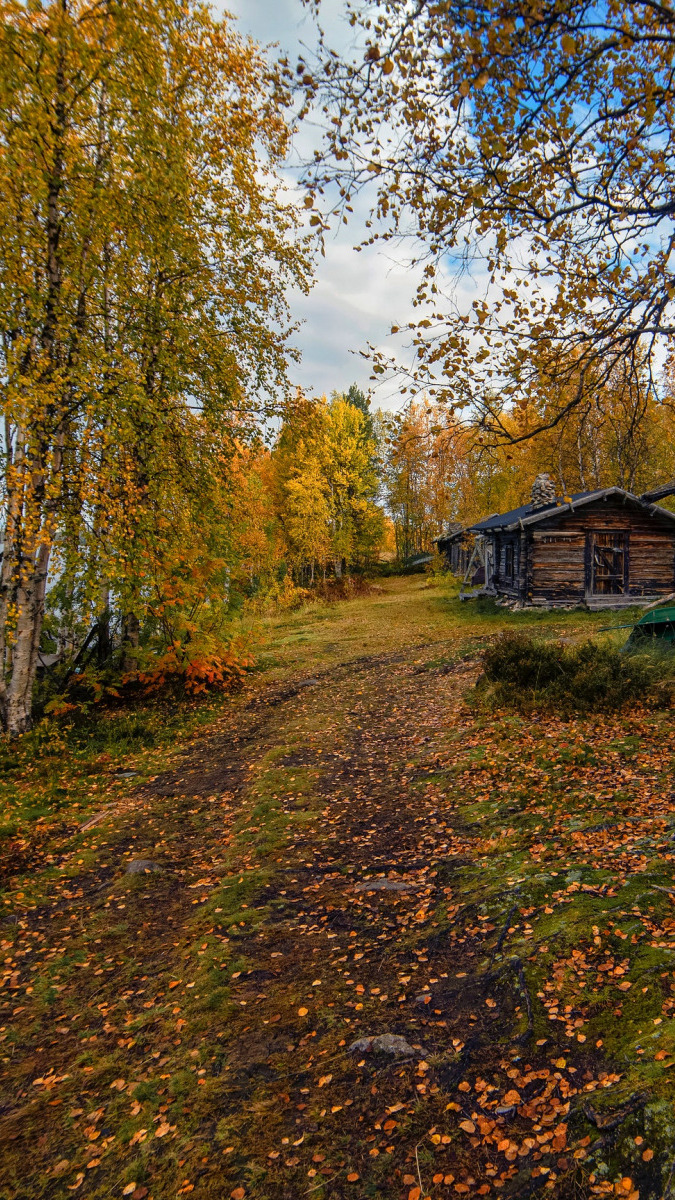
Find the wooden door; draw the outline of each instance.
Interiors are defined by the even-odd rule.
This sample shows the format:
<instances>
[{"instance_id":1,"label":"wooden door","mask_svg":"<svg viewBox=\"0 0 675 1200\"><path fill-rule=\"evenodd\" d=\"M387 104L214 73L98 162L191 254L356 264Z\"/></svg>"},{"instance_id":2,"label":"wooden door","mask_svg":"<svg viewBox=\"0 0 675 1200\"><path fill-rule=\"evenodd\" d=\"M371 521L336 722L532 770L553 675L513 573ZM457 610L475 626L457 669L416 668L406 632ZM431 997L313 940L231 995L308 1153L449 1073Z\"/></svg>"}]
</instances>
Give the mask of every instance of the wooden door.
<instances>
[{"instance_id":1,"label":"wooden door","mask_svg":"<svg viewBox=\"0 0 675 1200\"><path fill-rule=\"evenodd\" d=\"M628 590L628 532L620 531L594 531L588 534L587 555L588 572L587 579L587 588L592 596L624 595Z\"/></svg>"}]
</instances>

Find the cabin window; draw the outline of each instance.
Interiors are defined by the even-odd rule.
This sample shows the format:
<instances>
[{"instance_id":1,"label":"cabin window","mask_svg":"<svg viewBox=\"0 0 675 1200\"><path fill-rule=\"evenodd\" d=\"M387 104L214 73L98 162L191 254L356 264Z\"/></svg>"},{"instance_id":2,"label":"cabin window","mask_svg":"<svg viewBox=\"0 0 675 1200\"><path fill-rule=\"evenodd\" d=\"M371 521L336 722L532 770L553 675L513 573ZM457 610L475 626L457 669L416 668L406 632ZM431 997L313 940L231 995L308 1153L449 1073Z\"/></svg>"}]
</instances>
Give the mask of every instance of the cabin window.
<instances>
[{"instance_id":1,"label":"cabin window","mask_svg":"<svg viewBox=\"0 0 675 1200\"><path fill-rule=\"evenodd\" d=\"M506 582L513 582L515 573L515 549L513 544L506 544L504 551L504 578Z\"/></svg>"},{"instance_id":2,"label":"cabin window","mask_svg":"<svg viewBox=\"0 0 675 1200\"><path fill-rule=\"evenodd\" d=\"M597 531L589 534L590 588L592 595L619 595L627 592L628 570L628 534L623 531Z\"/></svg>"}]
</instances>

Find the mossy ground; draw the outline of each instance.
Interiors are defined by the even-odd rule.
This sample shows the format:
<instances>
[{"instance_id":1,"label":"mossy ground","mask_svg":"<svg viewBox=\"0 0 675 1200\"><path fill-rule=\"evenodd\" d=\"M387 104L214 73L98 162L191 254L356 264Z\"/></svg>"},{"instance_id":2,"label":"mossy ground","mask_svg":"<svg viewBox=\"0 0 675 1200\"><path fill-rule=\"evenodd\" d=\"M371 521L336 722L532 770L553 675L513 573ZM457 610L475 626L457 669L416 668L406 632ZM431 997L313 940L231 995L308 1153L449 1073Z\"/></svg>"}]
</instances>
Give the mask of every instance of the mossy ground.
<instances>
[{"instance_id":1,"label":"mossy ground","mask_svg":"<svg viewBox=\"0 0 675 1200\"><path fill-rule=\"evenodd\" d=\"M411 577L384 581L381 592L343 604L317 605L267 622L259 672L238 696L186 712L155 709L105 717L78 731L47 727L5 751L2 793L6 823L5 957L0 1195L8 1200L77 1196L288 1198L411 1198L456 1195L665 1197L675 1161L675 915L673 908L675 731L666 712L561 719L478 712L464 702L477 676L479 647L507 627L575 637L608 623L607 614L519 614L458 602L454 585ZM386 1032L404 1035L416 1052L409 1061L348 1052L355 1038ZM136 877L123 871L132 856L156 860L164 870ZM358 886L379 875L405 882L406 891L371 891ZM139 774L121 782L114 771L122 766Z\"/></svg>"}]
</instances>

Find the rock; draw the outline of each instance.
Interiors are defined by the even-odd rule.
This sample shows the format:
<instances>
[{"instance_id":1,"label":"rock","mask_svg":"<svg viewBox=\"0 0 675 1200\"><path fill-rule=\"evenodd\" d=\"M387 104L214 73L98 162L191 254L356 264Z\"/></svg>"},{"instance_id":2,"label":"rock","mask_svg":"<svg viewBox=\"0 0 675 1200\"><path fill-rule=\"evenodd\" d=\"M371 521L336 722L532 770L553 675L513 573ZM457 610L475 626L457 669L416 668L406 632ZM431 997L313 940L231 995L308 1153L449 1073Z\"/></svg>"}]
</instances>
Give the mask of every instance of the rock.
<instances>
[{"instance_id":1,"label":"rock","mask_svg":"<svg viewBox=\"0 0 675 1200\"><path fill-rule=\"evenodd\" d=\"M357 892L386 891L403 892L407 892L412 889L412 885L402 881L382 878L368 881L357 884L354 889Z\"/></svg>"},{"instance_id":2,"label":"rock","mask_svg":"<svg viewBox=\"0 0 675 1200\"><path fill-rule=\"evenodd\" d=\"M127 874L146 874L160 872L164 869L161 865L151 860L141 859L133 859L127 864L126 871Z\"/></svg>"},{"instance_id":3,"label":"rock","mask_svg":"<svg viewBox=\"0 0 675 1200\"><path fill-rule=\"evenodd\" d=\"M404 1056L408 1057L415 1056L418 1052L401 1035L387 1034L361 1038L350 1045L349 1051L355 1053L384 1053L396 1056Z\"/></svg>"}]
</instances>

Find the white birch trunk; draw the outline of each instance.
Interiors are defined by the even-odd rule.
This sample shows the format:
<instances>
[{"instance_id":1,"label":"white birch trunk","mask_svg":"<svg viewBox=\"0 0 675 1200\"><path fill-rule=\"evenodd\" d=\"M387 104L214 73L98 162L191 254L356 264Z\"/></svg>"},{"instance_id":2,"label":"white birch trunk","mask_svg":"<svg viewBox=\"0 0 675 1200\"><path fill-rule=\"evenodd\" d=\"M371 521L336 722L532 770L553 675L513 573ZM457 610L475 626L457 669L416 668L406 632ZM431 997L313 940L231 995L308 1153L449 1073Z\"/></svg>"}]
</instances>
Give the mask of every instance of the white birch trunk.
<instances>
[{"instance_id":1,"label":"white birch trunk","mask_svg":"<svg viewBox=\"0 0 675 1200\"><path fill-rule=\"evenodd\" d=\"M39 647L43 624L50 550L48 546L42 545L33 559L23 563L22 575L17 590L17 624L13 642L12 672L6 695L6 728L10 737L17 737L31 728L32 720L32 696L36 676Z\"/></svg>"}]
</instances>

